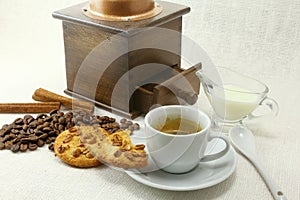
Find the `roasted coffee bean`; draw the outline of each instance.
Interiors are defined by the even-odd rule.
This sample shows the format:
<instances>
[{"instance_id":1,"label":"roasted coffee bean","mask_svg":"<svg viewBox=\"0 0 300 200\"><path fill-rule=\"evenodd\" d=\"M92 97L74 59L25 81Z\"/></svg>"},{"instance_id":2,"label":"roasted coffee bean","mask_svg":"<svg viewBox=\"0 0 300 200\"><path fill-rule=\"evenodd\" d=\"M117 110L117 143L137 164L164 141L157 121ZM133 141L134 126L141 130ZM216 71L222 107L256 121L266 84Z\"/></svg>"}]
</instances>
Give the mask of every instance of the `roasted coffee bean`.
<instances>
[{"instance_id":1,"label":"roasted coffee bean","mask_svg":"<svg viewBox=\"0 0 300 200\"><path fill-rule=\"evenodd\" d=\"M20 148L19 144L13 144L10 149L11 151L15 153L16 152L18 152Z\"/></svg>"},{"instance_id":2,"label":"roasted coffee bean","mask_svg":"<svg viewBox=\"0 0 300 200\"><path fill-rule=\"evenodd\" d=\"M16 124L23 124L23 119L22 118L18 118L13 122Z\"/></svg>"},{"instance_id":3,"label":"roasted coffee bean","mask_svg":"<svg viewBox=\"0 0 300 200\"><path fill-rule=\"evenodd\" d=\"M52 131L52 128L48 127L46 127L42 129L44 133L45 132L49 132Z\"/></svg>"},{"instance_id":4,"label":"roasted coffee bean","mask_svg":"<svg viewBox=\"0 0 300 200\"><path fill-rule=\"evenodd\" d=\"M129 125L127 129L131 131L134 131L134 129L133 125Z\"/></svg>"},{"instance_id":5,"label":"roasted coffee bean","mask_svg":"<svg viewBox=\"0 0 300 200\"><path fill-rule=\"evenodd\" d=\"M65 120L66 124L67 123L71 122L71 117L66 117Z\"/></svg>"},{"instance_id":6,"label":"roasted coffee bean","mask_svg":"<svg viewBox=\"0 0 300 200\"><path fill-rule=\"evenodd\" d=\"M7 134L10 133L11 129L12 131L13 125L10 125L8 126L4 129L3 128L3 133L0 135L2 136Z\"/></svg>"},{"instance_id":7,"label":"roasted coffee bean","mask_svg":"<svg viewBox=\"0 0 300 200\"><path fill-rule=\"evenodd\" d=\"M5 144L5 149L11 149L12 143L11 141L6 141Z\"/></svg>"},{"instance_id":8,"label":"roasted coffee bean","mask_svg":"<svg viewBox=\"0 0 300 200\"><path fill-rule=\"evenodd\" d=\"M24 124L22 128L22 129L26 131L28 129L28 125L26 124Z\"/></svg>"},{"instance_id":9,"label":"roasted coffee bean","mask_svg":"<svg viewBox=\"0 0 300 200\"><path fill-rule=\"evenodd\" d=\"M28 128L33 128L37 127L37 121L35 120L33 121L31 123L30 122L28 126L30 127Z\"/></svg>"},{"instance_id":10,"label":"roasted coffee bean","mask_svg":"<svg viewBox=\"0 0 300 200\"><path fill-rule=\"evenodd\" d=\"M44 118L43 122L44 120L44 122L48 122L52 121L52 117L50 116L46 116L48 117Z\"/></svg>"},{"instance_id":11,"label":"roasted coffee bean","mask_svg":"<svg viewBox=\"0 0 300 200\"><path fill-rule=\"evenodd\" d=\"M35 120L32 116L28 118L27 119L27 124L29 124Z\"/></svg>"},{"instance_id":12,"label":"roasted coffee bean","mask_svg":"<svg viewBox=\"0 0 300 200\"><path fill-rule=\"evenodd\" d=\"M60 117L58 121L60 125L61 124L65 124L66 121L64 117Z\"/></svg>"},{"instance_id":13,"label":"roasted coffee bean","mask_svg":"<svg viewBox=\"0 0 300 200\"><path fill-rule=\"evenodd\" d=\"M41 130L45 127L42 125L38 125L36 128L36 130Z\"/></svg>"},{"instance_id":14,"label":"roasted coffee bean","mask_svg":"<svg viewBox=\"0 0 300 200\"><path fill-rule=\"evenodd\" d=\"M17 136L15 134L11 133L9 135L10 139L15 139ZM16 132L19 133L19 132L20 131Z\"/></svg>"},{"instance_id":15,"label":"roasted coffee bean","mask_svg":"<svg viewBox=\"0 0 300 200\"><path fill-rule=\"evenodd\" d=\"M58 128L59 129L57 130L64 131L65 127L61 124L59 124Z\"/></svg>"},{"instance_id":16,"label":"roasted coffee bean","mask_svg":"<svg viewBox=\"0 0 300 200\"><path fill-rule=\"evenodd\" d=\"M23 144L23 142L20 146L20 150L21 152L25 152L28 148L28 144L26 143Z\"/></svg>"},{"instance_id":17,"label":"roasted coffee bean","mask_svg":"<svg viewBox=\"0 0 300 200\"><path fill-rule=\"evenodd\" d=\"M120 127L119 123L115 122L114 122L112 123L111 124L111 128L119 128Z\"/></svg>"},{"instance_id":18,"label":"roasted coffee bean","mask_svg":"<svg viewBox=\"0 0 300 200\"><path fill-rule=\"evenodd\" d=\"M6 130L2 129L0 131L0 137L3 137L4 135L4 131Z\"/></svg>"},{"instance_id":19,"label":"roasted coffee bean","mask_svg":"<svg viewBox=\"0 0 300 200\"><path fill-rule=\"evenodd\" d=\"M64 113L63 112L59 112L58 111L57 116L62 117L60 116L64 116Z\"/></svg>"},{"instance_id":20,"label":"roasted coffee bean","mask_svg":"<svg viewBox=\"0 0 300 200\"><path fill-rule=\"evenodd\" d=\"M57 136L57 135L56 131L53 130L48 132L48 136Z\"/></svg>"},{"instance_id":21,"label":"roasted coffee bean","mask_svg":"<svg viewBox=\"0 0 300 200\"><path fill-rule=\"evenodd\" d=\"M40 117L37 121L37 125L42 125L44 122L45 121L41 118Z\"/></svg>"},{"instance_id":22,"label":"roasted coffee bean","mask_svg":"<svg viewBox=\"0 0 300 200\"><path fill-rule=\"evenodd\" d=\"M40 138L34 135L30 135L29 137L21 138L20 141L23 142L35 142Z\"/></svg>"},{"instance_id":23,"label":"roasted coffee bean","mask_svg":"<svg viewBox=\"0 0 300 200\"><path fill-rule=\"evenodd\" d=\"M20 142L20 139L19 138L14 138L13 140L9 140L14 144ZM17 137L17 136L16 135L16 137Z\"/></svg>"},{"instance_id":24,"label":"roasted coffee bean","mask_svg":"<svg viewBox=\"0 0 300 200\"><path fill-rule=\"evenodd\" d=\"M126 118L122 118L120 121L120 123L123 123L121 124L126 123L127 119Z\"/></svg>"},{"instance_id":25,"label":"roasted coffee bean","mask_svg":"<svg viewBox=\"0 0 300 200\"><path fill-rule=\"evenodd\" d=\"M11 134L16 135L20 132L20 131L16 129L12 129L10 132Z\"/></svg>"},{"instance_id":26,"label":"roasted coffee bean","mask_svg":"<svg viewBox=\"0 0 300 200\"><path fill-rule=\"evenodd\" d=\"M44 133L40 136L39 135L39 139L41 139L45 141L48 137L48 134Z\"/></svg>"},{"instance_id":27,"label":"roasted coffee bean","mask_svg":"<svg viewBox=\"0 0 300 200\"><path fill-rule=\"evenodd\" d=\"M28 114L26 115L22 118L27 119L33 118L34 117Z\"/></svg>"},{"instance_id":28,"label":"roasted coffee bean","mask_svg":"<svg viewBox=\"0 0 300 200\"><path fill-rule=\"evenodd\" d=\"M28 146L29 150L31 150L32 151L37 149L38 148L37 144L31 143L30 142Z\"/></svg>"},{"instance_id":29,"label":"roasted coffee bean","mask_svg":"<svg viewBox=\"0 0 300 200\"><path fill-rule=\"evenodd\" d=\"M14 124L13 127L13 129L18 129L18 130L23 128L23 125L18 125Z\"/></svg>"},{"instance_id":30,"label":"roasted coffee bean","mask_svg":"<svg viewBox=\"0 0 300 200\"><path fill-rule=\"evenodd\" d=\"M59 118L57 118L59 117L55 115L54 117L53 115L53 122L56 123L57 123Z\"/></svg>"},{"instance_id":31,"label":"roasted coffee bean","mask_svg":"<svg viewBox=\"0 0 300 200\"><path fill-rule=\"evenodd\" d=\"M5 129L10 125L8 124L4 124L4 126L3 124L1 129Z\"/></svg>"},{"instance_id":32,"label":"roasted coffee bean","mask_svg":"<svg viewBox=\"0 0 300 200\"><path fill-rule=\"evenodd\" d=\"M57 129L58 131L59 129L59 123L55 123L53 126L53 128Z\"/></svg>"},{"instance_id":33,"label":"roasted coffee bean","mask_svg":"<svg viewBox=\"0 0 300 200\"><path fill-rule=\"evenodd\" d=\"M27 128L27 133L29 134L33 134L34 133L34 129L29 128L28 130Z\"/></svg>"},{"instance_id":34,"label":"roasted coffee bean","mask_svg":"<svg viewBox=\"0 0 300 200\"><path fill-rule=\"evenodd\" d=\"M49 111L51 112L49 113L51 116L58 113L58 110L54 109L56 110Z\"/></svg>"},{"instance_id":35,"label":"roasted coffee bean","mask_svg":"<svg viewBox=\"0 0 300 200\"><path fill-rule=\"evenodd\" d=\"M42 126L45 127L50 127L50 122L46 121L47 122L44 122Z\"/></svg>"},{"instance_id":36,"label":"roasted coffee bean","mask_svg":"<svg viewBox=\"0 0 300 200\"><path fill-rule=\"evenodd\" d=\"M43 118L47 117L47 115L42 113L42 114L37 115L36 119L45 119Z\"/></svg>"},{"instance_id":37,"label":"roasted coffee bean","mask_svg":"<svg viewBox=\"0 0 300 200\"><path fill-rule=\"evenodd\" d=\"M128 127L129 126L125 124L121 124L120 127L122 129L127 129Z\"/></svg>"},{"instance_id":38,"label":"roasted coffee bean","mask_svg":"<svg viewBox=\"0 0 300 200\"><path fill-rule=\"evenodd\" d=\"M35 135L38 136L40 136L44 134L44 132L42 131L37 130L36 132L35 130ZM46 133L46 135L47 135L47 134Z\"/></svg>"},{"instance_id":39,"label":"roasted coffee bean","mask_svg":"<svg viewBox=\"0 0 300 200\"><path fill-rule=\"evenodd\" d=\"M47 138L45 142L46 144L50 144L52 142L50 138Z\"/></svg>"},{"instance_id":40,"label":"roasted coffee bean","mask_svg":"<svg viewBox=\"0 0 300 200\"><path fill-rule=\"evenodd\" d=\"M139 130L140 129L140 125L138 123L134 123L133 126L134 130Z\"/></svg>"},{"instance_id":41,"label":"roasted coffee bean","mask_svg":"<svg viewBox=\"0 0 300 200\"><path fill-rule=\"evenodd\" d=\"M2 140L2 142L5 142L9 140L10 138L10 136L9 135L5 135Z\"/></svg>"},{"instance_id":42,"label":"roasted coffee bean","mask_svg":"<svg viewBox=\"0 0 300 200\"><path fill-rule=\"evenodd\" d=\"M133 124L133 122L131 121L126 121L125 124L129 126Z\"/></svg>"},{"instance_id":43,"label":"roasted coffee bean","mask_svg":"<svg viewBox=\"0 0 300 200\"><path fill-rule=\"evenodd\" d=\"M54 143L51 143L48 147L49 150L53 151L54 149Z\"/></svg>"},{"instance_id":44,"label":"roasted coffee bean","mask_svg":"<svg viewBox=\"0 0 300 200\"><path fill-rule=\"evenodd\" d=\"M49 137L50 141L53 142L55 141L56 137Z\"/></svg>"},{"instance_id":45,"label":"roasted coffee bean","mask_svg":"<svg viewBox=\"0 0 300 200\"><path fill-rule=\"evenodd\" d=\"M2 142L0 142L0 150L6 149L5 148L5 144Z\"/></svg>"},{"instance_id":46,"label":"roasted coffee bean","mask_svg":"<svg viewBox=\"0 0 300 200\"><path fill-rule=\"evenodd\" d=\"M73 127L73 124L69 122L68 122L66 126L66 129L70 129L69 128Z\"/></svg>"},{"instance_id":47,"label":"roasted coffee bean","mask_svg":"<svg viewBox=\"0 0 300 200\"><path fill-rule=\"evenodd\" d=\"M37 142L37 146L40 147L44 146L45 142L42 140L40 138Z\"/></svg>"}]
</instances>

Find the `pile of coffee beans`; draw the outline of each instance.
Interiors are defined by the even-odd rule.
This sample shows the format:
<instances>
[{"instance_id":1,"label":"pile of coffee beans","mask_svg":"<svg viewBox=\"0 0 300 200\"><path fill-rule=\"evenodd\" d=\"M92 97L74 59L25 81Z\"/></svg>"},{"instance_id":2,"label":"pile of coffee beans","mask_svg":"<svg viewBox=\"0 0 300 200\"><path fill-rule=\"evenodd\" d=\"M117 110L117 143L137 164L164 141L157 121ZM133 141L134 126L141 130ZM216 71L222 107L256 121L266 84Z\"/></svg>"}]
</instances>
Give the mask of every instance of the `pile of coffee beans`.
<instances>
[{"instance_id":1,"label":"pile of coffee beans","mask_svg":"<svg viewBox=\"0 0 300 200\"><path fill-rule=\"evenodd\" d=\"M35 150L39 147L42 147L46 144L48 144L48 149L53 150L53 143L58 135L62 132L74 126L89 125L101 127L107 130L108 132L113 133L120 129L120 125L114 120L116 119L106 116L98 116L92 115L86 112L81 110L75 111L70 111L66 113L61 112L57 110L53 110L48 114L40 114L35 117L31 115L26 115L22 118L18 118L12 123L3 125L0 131L0 150L4 149L8 149L14 152L19 152L17 151L26 152L28 148L30 150Z\"/></svg>"},{"instance_id":2,"label":"pile of coffee beans","mask_svg":"<svg viewBox=\"0 0 300 200\"><path fill-rule=\"evenodd\" d=\"M129 130L133 132L135 130L139 130L140 128L139 124L137 123L133 123L132 121L125 119L127 118L122 118L120 121L120 127L121 129L125 129Z\"/></svg>"}]
</instances>

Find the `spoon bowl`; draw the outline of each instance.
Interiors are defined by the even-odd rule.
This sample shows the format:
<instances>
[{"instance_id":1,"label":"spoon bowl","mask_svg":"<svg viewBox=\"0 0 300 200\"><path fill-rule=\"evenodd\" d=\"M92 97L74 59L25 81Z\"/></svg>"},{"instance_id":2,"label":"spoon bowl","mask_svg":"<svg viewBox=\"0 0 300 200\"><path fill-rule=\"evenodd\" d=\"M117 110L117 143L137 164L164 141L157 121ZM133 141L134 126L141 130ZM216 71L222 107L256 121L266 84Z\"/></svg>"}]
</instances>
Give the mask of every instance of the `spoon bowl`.
<instances>
[{"instance_id":1,"label":"spoon bowl","mask_svg":"<svg viewBox=\"0 0 300 200\"><path fill-rule=\"evenodd\" d=\"M237 148L237 146L239 147L238 149L242 154L247 155L256 155L256 151L255 140L253 135L250 130L242 126L238 125L239 126L234 126L230 131L230 136L232 144Z\"/></svg>"},{"instance_id":2,"label":"spoon bowl","mask_svg":"<svg viewBox=\"0 0 300 200\"><path fill-rule=\"evenodd\" d=\"M261 163L256 153L255 143L255 139L252 133L249 129L242 125L237 125L230 129L229 134L230 139L234 147L246 157L256 168L264 180L275 200L287 200L280 188L268 174L264 167Z\"/></svg>"}]
</instances>

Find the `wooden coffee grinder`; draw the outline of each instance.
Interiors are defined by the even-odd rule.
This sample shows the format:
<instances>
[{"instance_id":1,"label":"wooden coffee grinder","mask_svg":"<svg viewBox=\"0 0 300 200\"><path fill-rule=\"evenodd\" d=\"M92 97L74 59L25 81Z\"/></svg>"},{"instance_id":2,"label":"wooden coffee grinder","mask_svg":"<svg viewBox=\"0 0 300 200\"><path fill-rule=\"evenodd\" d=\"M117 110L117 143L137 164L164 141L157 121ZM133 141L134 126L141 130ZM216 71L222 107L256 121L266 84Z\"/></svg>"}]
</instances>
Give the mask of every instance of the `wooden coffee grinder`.
<instances>
[{"instance_id":1,"label":"wooden coffee grinder","mask_svg":"<svg viewBox=\"0 0 300 200\"><path fill-rule=\"evenodd\" d=\"M113 112L133 118L143 113L147 113L151 108L158 105L179 104L194 104L198 98L200 83L195 74L196 66L185 70L180 68L181 60L181 48L182 16L190 11L189 7L168 2L148 0L91 0L87 2L54 12L53 17L62 20L63 24L67 85L66 93L81 98L94 102L95 105Z\"/></svg>"}]
</instances>

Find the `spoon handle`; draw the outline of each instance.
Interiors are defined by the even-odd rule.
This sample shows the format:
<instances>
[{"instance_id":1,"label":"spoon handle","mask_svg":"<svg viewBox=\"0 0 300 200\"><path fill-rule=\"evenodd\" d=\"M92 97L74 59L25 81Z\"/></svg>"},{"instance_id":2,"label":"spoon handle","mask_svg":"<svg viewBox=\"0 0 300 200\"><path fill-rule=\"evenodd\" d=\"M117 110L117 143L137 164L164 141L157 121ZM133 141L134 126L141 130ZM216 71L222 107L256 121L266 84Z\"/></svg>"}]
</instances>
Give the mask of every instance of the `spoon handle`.
<instances>
[{"instance_id":1,"label":"spoon handle","mask_svg":"<svg viewBox=\"0 0 300 200\"><path fill-rule=\"evenodd\" d=\"M287 200L286 196L283 193L280 188L271 177L267 172L265 169L265 168L261 163L259 159L255 157L256 158L249 158L249 159L253 164L264 180L269 189L273 196L275 200Z\"/></svg>"}]
</instances>

